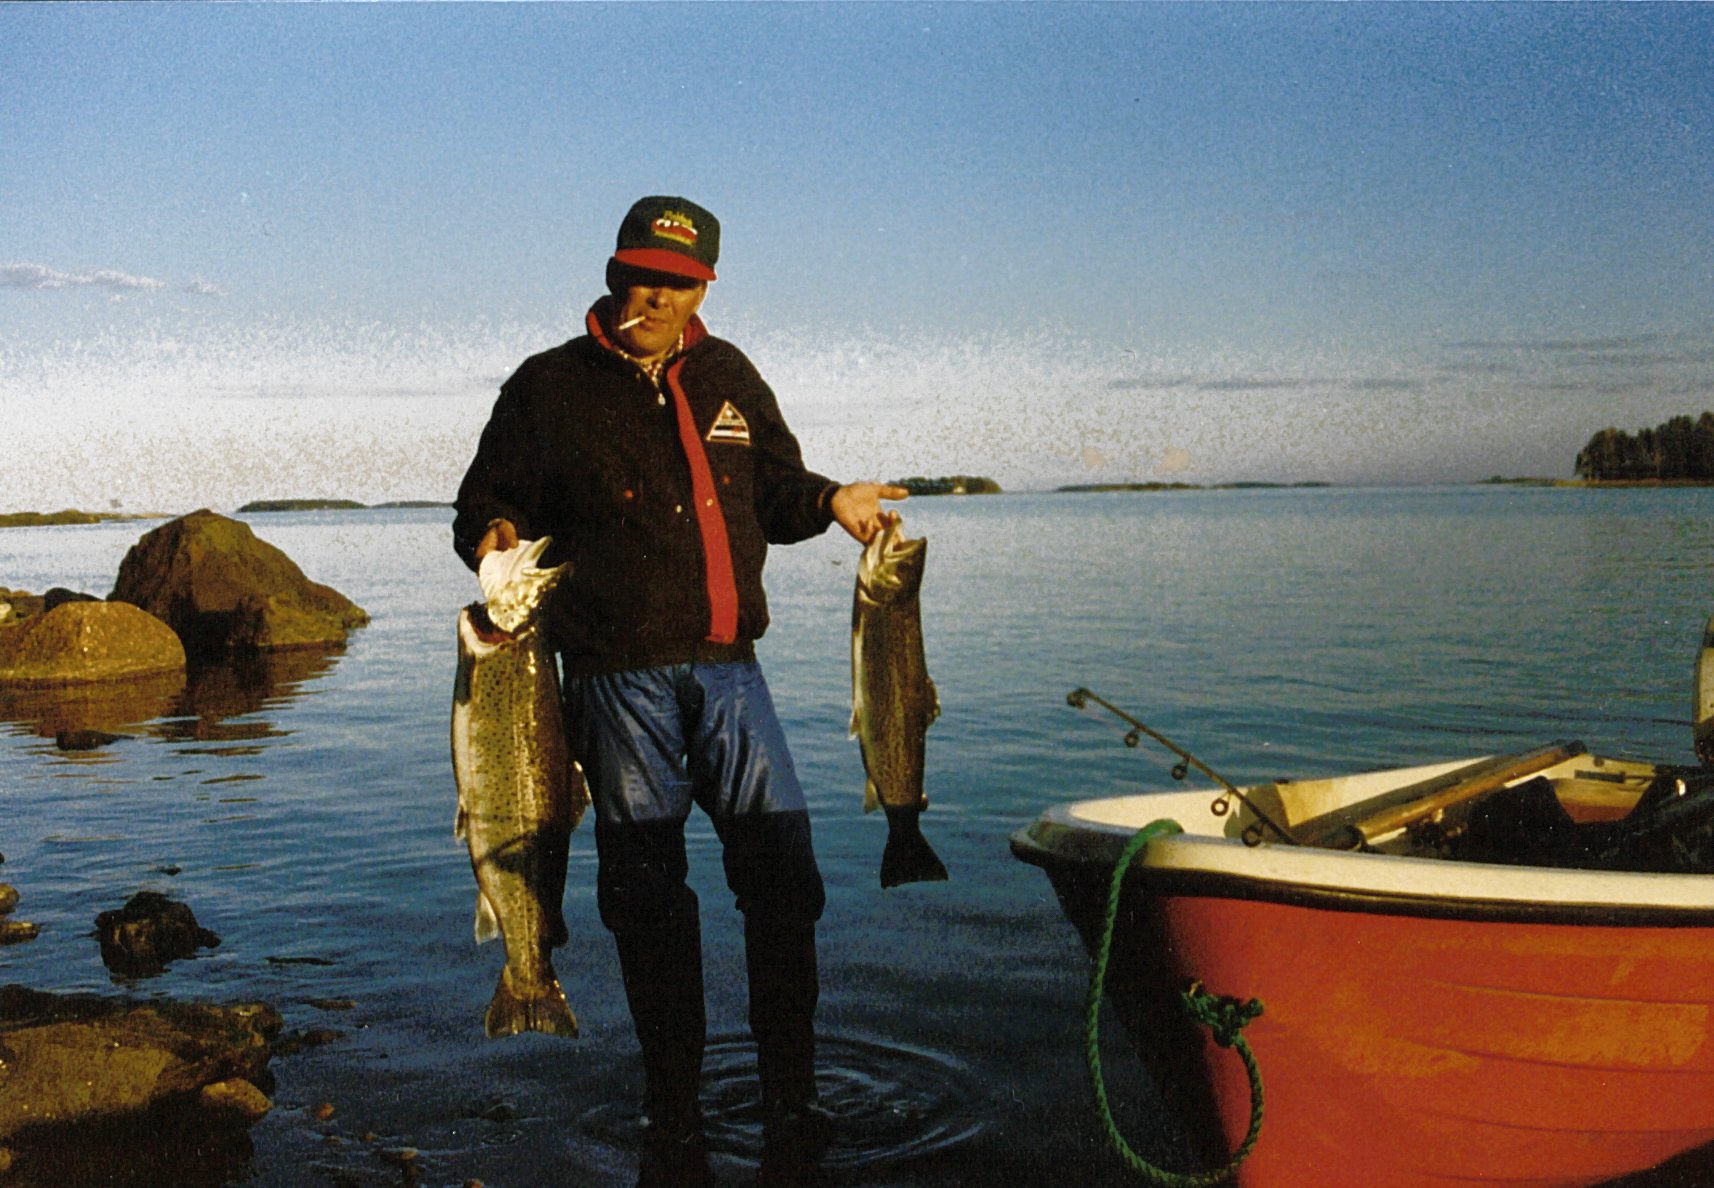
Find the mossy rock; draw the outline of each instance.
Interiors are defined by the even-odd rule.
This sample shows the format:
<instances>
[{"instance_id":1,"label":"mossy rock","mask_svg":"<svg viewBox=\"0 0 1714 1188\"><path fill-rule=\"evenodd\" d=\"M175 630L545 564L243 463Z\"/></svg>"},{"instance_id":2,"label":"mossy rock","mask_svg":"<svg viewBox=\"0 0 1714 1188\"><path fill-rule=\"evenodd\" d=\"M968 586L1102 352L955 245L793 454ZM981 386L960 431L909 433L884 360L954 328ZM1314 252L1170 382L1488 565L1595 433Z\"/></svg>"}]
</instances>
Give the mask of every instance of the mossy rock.
<instances>
[{"instance_id":1,"label":"mossy rock","mask_svg":"<svg viewBox=\"0 0 1714 1188\"><path fill-rule=\"evenodd\" d=\"M0 988L0 1048L8 1054L0 1073L0 1144L10 1145L34 1131L108 1124L178 1101L193 1106L204 1087L239 1078L254 1083L263 1076L282 1021L277 1011L265 1004L209 1005L160 1002L139 1003L93 995L54 995L13 985Z\"/></svg>"},{"instance_id":2,"label":"mossy rock","mask_svg":"<svg viewBox=\"0 0 1714 1188\"><path fill-rule=\"evenodd\" d=\"M255 651L344 643L349 631L369 622L363 609L331 587L310 580L283 551L257 537L248 524L204 509L164 524L143 536L124 557L111 598L138 606L162 619L177 633L189 655L200 658Z\"/></svg>"},{"instance_id":3,"label":"mossy rock","mask_svg":"<svg viewBox=\"0 0 1714 1188\"><path fill-rule=\"evenodd\" d=\"M137 607L123 603L67 601L18 625L0 626L0 688L43 688L129 679L185 670L187 656L177 634L166 623Z\"/></svg>"}]
</instances>

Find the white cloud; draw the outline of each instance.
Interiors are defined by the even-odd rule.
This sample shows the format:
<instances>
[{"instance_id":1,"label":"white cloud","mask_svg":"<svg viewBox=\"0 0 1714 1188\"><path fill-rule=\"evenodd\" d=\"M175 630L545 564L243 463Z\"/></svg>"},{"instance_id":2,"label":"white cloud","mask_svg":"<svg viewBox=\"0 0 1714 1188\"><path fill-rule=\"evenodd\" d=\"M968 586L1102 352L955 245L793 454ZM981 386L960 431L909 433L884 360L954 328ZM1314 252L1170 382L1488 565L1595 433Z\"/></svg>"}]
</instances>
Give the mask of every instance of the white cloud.
<instances>
[{"instance_id":1,"label":"white cloud","mask_svg":"<svg viewBox=\"0 0 1714 1188\"><path fill-rule=\"evenodd\" d=\"M1012 491L1091 481L1132 481L1183 474L1201 481L1439 481L1502 474L1568 475L1577 449L1602 425L1642 426L1703 408L1679 392L1709 392L1714 355L1705 338L1684 343L1681 366L1616 367L1610 381L1635 383L1622 395L1547 386L1598 379L1547 351L1512 351L1496 372L1487 353L1460 348L1451 361L1482 365L1448 371L1446 354L1374 358L1305 351L1293 357L1167 349L1131 350L1049 334L906 338L865 332L831 335L742 325L712 327L744 347L774 388L812 468L843 479L985 473ZM312 318L228 323L209 318L141 322L89 336L33 345L0 323L0 398L9 431L32 444L0 469L0 510L109 504L169 511L204 505L231 508L251 498L314 494L360 499L451 498L502 381L524 358L577 332L572 311L555 320L432 324ZM1176 377L1172 383L1134 382L1138 376Z\"/></svg>"},{"instance_id":2,"label":"white cloud","mask_svg":"<svg viewBox=\"0 0 1714 1188\"><path fill-rule=\"evenodd\" d=\"M116 270L104 269L78 273L65 272L34 263L0 264L0 288L27 290L47 290L96 287L105 288L114 292L154 291L166 288L166 283L154 278L134 275Z\"/></svg>"}]
</instances>

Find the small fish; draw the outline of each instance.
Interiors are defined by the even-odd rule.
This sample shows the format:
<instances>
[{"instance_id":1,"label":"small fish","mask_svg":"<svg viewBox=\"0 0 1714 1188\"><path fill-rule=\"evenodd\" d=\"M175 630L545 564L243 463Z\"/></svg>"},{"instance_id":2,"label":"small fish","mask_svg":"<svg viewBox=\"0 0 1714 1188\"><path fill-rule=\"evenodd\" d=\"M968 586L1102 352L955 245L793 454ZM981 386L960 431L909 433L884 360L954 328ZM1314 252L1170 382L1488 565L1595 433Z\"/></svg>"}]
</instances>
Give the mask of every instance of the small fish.
<instances>
[{"instance_id":1,"label":"small fish","mask_svg":"<svg viewBox=\"0 0 1714 1188\"><path fill-rule=\"evenodd\" d=\"M865 812L884 807L890 828L881 863L880 880L884 888L910 882L946 880L947 871L920 831L919 816L928 803L924 794L925 732L939 714L938 693L926 670L920 615L920 591L926 557L927 539L906 539L896 513L863 551L856 578L852 626L853 708L850 731L859 740L867 777L864 802Z\"/></svg>"},{"instance_id":2,"label":"small fish","mask_svg":"<svg viewBox=\"0 0 1714 1188\"><path fill-rule=\"evenodd\" d=\"M486 600L463 608L458 617L458 662L451 722L452 757L458 793L456 835L467 843L477 885L476 942L503 937L506 960L484 1022L489 1037L533 1031L576 1036L578 1027L553 969L549 950L568 941L562 906L570 836L589 800L579 769L569 756L562 728L558 678L553 657L542 638L538 612L566 567L537 568L548 538L485 555L478 572Z\"/></svg>"}]
</instances>

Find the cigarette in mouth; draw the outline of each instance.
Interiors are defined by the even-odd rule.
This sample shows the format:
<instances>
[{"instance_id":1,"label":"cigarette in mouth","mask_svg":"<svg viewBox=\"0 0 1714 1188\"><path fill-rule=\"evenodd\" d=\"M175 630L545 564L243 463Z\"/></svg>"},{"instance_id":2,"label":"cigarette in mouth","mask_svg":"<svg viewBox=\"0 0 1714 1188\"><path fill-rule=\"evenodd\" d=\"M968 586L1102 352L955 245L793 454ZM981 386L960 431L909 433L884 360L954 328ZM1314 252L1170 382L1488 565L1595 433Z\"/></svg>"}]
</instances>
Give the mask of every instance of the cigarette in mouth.
<instances>
[{"instance_id":1,"label":"cigarette in mouth","mask_svg":"<svg viewBox=\"0 0 1714 1188\"><path fill-rule=\"evenodd\" d=\"M645 315L640 315L619 324L615 329L619 331L624 331L634 327L645 321Z\"/></svg>"}]
</instances>

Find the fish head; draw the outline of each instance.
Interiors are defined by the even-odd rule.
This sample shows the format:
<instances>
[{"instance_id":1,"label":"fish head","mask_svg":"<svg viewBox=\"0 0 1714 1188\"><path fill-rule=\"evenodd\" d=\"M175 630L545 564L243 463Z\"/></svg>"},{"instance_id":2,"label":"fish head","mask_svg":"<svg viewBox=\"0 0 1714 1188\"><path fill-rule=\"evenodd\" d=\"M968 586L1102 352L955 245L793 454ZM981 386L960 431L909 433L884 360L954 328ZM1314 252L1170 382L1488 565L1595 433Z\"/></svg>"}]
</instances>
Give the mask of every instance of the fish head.
<instances>
[{"instance_id":1,"label":"fish head","mask_svg":"<svg viewBox=\"0 0 1714 1188\"><path fill-rule=\"evenodd\" d=\"M857 579L864 591L878 603L914 596L920 588L926 560L927 538L907 538L904 533L902 518L895 515L887 519L881 531L866 545L859 564Z\"/></svg>"},{"instance_id":2,"label":"fish head","mask_svg":"<svg viewBox=\"0 0 1714 1188\"><path fill-rule=\"evenodd\" d=\"M478 577L490 620L503 631L516 633L536 617L555 583L570 569L569 563L545 568L537 565L552 539L545 536L535 541L521 541L513 549L493 551L484 556L478 567Z\"/></svg>"}]
</instances>

